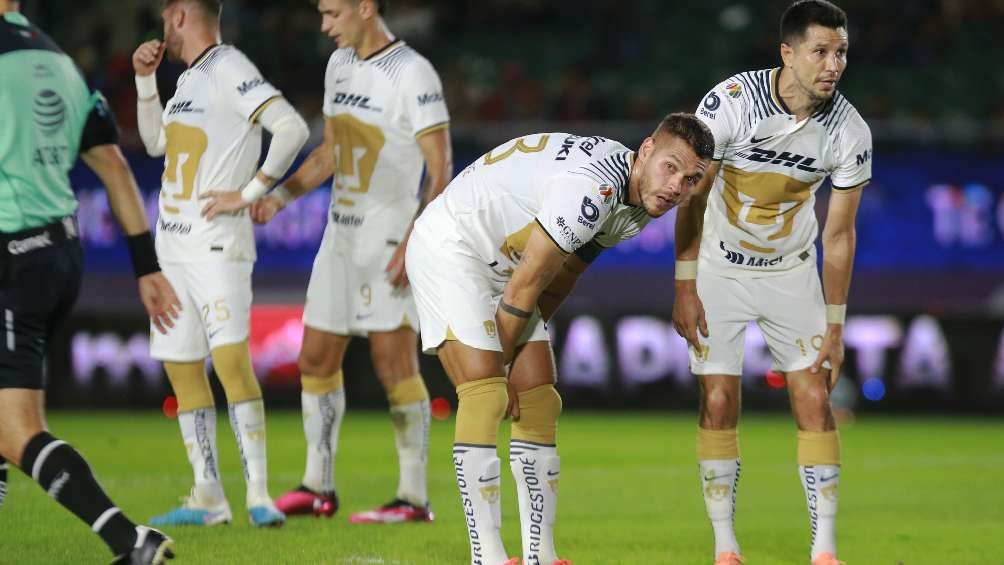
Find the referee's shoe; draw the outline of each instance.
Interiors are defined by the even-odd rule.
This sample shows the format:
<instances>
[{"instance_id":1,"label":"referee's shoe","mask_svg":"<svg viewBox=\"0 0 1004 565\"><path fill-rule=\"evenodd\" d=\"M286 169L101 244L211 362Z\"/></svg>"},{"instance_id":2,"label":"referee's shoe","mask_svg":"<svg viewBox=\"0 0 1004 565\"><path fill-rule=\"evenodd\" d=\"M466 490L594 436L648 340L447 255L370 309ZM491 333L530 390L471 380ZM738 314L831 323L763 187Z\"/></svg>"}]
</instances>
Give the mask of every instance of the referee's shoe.
<instances>
[{"instance_id":1,"label":"referee's shoe","mask_svg":"<svg viewBox=\"0 0 1004 565\"><path fill-rule=\"evenodd\" d=\"M161 565L174 558L173 540L158 530L141 525L136 527L137 537L134 547L129 553L119 555L112 561L112 565Z\"/></svg>"}]
</instances>

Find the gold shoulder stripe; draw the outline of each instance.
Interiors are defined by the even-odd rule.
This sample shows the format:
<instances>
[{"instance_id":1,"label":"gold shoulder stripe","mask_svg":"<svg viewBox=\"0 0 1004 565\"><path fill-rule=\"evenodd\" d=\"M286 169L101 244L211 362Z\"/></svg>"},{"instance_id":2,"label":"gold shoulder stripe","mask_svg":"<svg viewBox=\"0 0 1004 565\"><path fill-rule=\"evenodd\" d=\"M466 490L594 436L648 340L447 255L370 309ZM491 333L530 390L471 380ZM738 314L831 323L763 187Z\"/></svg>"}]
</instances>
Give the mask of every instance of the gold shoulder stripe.
<instances>
[{"instance_id":1,"label":"gold shoulder stripe","mask_svg":"<svg viewBox=\"0 0 1004 565\"><path fill-rule=\"evenodd\" d=\"M433 132L448 128L451 122L447 121L441 123L435 124L431 126L424 128L416 133L414 136L416 139Z\"/></svg>"},{"instance_id":2,"label":"gold shoulder stripe","mask_svg":"<svg viewBox=\"0 0 1004 565\"><path fill-rule=\"evenodd\" d=\"M253 112L249 118L249 122L253 123L257 122L258 119L263 111L273 102L278 99L282 99L282 95L275 95L266 100Z\"/></svg>"}]
</instances>

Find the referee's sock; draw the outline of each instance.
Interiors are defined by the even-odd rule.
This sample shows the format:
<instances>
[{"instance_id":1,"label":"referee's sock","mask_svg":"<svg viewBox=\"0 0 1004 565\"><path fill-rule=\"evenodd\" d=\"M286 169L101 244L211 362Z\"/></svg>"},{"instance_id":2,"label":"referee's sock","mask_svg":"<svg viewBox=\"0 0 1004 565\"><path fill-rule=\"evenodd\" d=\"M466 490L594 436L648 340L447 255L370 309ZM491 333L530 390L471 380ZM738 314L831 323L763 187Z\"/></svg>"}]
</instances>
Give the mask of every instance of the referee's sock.
<instances>
[{"instance_id":1,"label":"referee's sock","mask_svg":"<svg viewBox=\"0 0 1004 565\"><path fill-rule=\"evenodd\" d=\"M0 507L2 507L5 498L7 486L7 475L8 465L6 460L0 455Z\"/></svg>"},{"instance_id":2,"label":"referee's sock","mask_svg":"<svg viewBox=\"0 0 1004 565\"><path fill-rule=\"evenodd\" d=\"M78 452L67 443L54 437L46 432L42 432L30 439L22 454L21 469L30 476L53 498L90 526L105 542L116 556L131 551L136 540L136 525L127 519L124 515L109 499L95 479L88 464Z\"/></svg>"}]
</instances>

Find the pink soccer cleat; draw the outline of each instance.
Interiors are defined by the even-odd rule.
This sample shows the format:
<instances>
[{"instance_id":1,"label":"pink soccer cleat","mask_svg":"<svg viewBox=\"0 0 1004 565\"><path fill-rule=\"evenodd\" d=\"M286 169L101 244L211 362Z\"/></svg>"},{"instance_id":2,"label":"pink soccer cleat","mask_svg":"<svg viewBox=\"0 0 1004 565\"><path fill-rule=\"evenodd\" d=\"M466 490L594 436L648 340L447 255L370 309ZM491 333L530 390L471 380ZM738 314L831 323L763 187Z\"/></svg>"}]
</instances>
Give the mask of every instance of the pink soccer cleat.
<instances>
[{"instance_id":1,"label":"pink soccer cleat","mask_svg":"<svg viewBox=\"0 0 1004 565\"><path fill-rule=\"evenodd\" d=\"M731 552L723 552L717 555L714 565L742 565L744 560L739 554L729 551Z\"/></svg>"},{"instance_id":2,"label":"pink soccer cleat","mask_svg":"<svg viewBox=\"0 0 1004 565\"><path fill-rule=\"evenodd\" d=\"M296 489L286 493L275 501L275 506L282 512L288 516L309 515L331 517L336 513L339 507L339 501L336 492L324 493L317 493L302 485Z\"/></svg>"},{"instance_id":3,"label":"pink soccer cleat","mask_svg":"<svg viewBox=\"0 0 1004 565\"><path fill-rule=\"evenodd\" d=\"M833 553L829 552L824 552L819 554L816 558L812 560L812 565L845 565L843 561L838 561L836 557Z\"/></svg>"},{"instance_id":4,"label":"pink soccer cleat","mask_svg":"<svg viewBox=\"0 0 1004 565\"><path fill-rule=\"evenodd\" d=\"M373 510L355 513L350 516L349 521L355 524L375 524L380 523L385 524L409 522L430 522L434 520L434 515L428 505L424 506L418 506L400 499L394 499L393 501Z\"/></svg>"}]
</instances>

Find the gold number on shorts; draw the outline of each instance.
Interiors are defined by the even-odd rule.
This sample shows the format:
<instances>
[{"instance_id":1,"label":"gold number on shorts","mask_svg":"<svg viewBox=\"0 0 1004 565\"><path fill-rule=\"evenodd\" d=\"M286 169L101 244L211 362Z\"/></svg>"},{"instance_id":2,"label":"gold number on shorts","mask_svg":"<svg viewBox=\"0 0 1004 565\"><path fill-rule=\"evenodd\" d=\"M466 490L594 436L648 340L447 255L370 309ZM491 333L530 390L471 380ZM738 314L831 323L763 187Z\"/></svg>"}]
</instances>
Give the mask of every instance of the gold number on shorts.
<instances>
[{"instance_id":1,"label":"gold number on shorts","mask_svg":"<svg viewBox=\"0 0 1004 565\"><path fill-rule=\"evenodd\" d=\"M722 195L728 219L732 225L753 236L752 226L776 226L780 228L769 235L766 239L772 241L785 238L790 235L793 229L793 219L810 196L812 185L817 181L802 181L783 174L770 172L749 172L730 166L724 166L723 170L724 190ZM760 246L741 239L739 245L748 250L761 253L775 253L776 248Z\"/></svg>"},{"instance_id":2,"label":"gold number on shorts","mask_svg":"<svg viewBox=\"0 0 1004 565\"><path fill-rule=\"evenodd\" d=\"M162 178L165 183L177 184L178 169L180 164L181 174L181 192L172 194L172 199L176 201L186 201L192 198L195 180L199 165L208 145L208 136L202 129L176 122L171 122L165 127L166 145L166 156L167 160ZM165 212L176 214L180 212L179 208L164 204ZM167 196L166 192L162 192L162 199ZM182 155L186 156L182 162Z\"/></svg>"},{"instance_id":3,"label":"gold number on shorts","mask_svg":"<svg viewBox=\"0 0 1004 565\"><path fill-rule=\"evenodd\" d=\"M484 164L489 165L499 162L509 157L518 151L522 153L535 153L544 150L549 139L549 135L542 135L536 146L530 146L525 143L524 138L517 139L514 145L497 156L492 156L490 152L486 154Z\"/></svg>"},{"instance_id":4,"label":"gold number on shorts","mask_svg":"<svg viewBox=\"0 0 1004 565\"><path fill-rule=\"evenodd\" d=\"M204 321L207 325L210 323L210 318L211 314L215 314L215 322L224 322L229 320L231 315L226 303L226 300L221 298L215 301L212 306L209 304L203 304L201 308L202 314Z\"/></svg>"},{"instance_id":5,"label":"gold number on shorts","mask_svg":"<svg viewBox=\"0 0 1004 565\"><path fill-rule=\"evenodd\" d=\"M810 343L811 347L817 351L820 351L823 343L823 336L816 334L810 339ZM801 338L796 338L796 343L799 347L802 355L806 355L807 352L804 340Z\"/></svg>"},{"instance_id":6,"label":"gold number on shorts","mask_svg":"<svg viewBox=\"0 0 1004 565\"><path fill-rule=\"evenodd\" d=\"M341 114L332 118L335 135L334 160L334 188L354 193L366 193L369 189L379 154L385 143L384 135L379 127L366 123L348 114Z\"/></svg>"},{"instance_id":7,"label":"gold number on shorts","mask_svg":"<svg viewBox=\"0 0 1004 565\"><path fill-rule=\"evenodd\" d=\"M369 306L372 301L372 289L368 284L364 284L360 289L360 293L364 301L364 306Z\"/></svg>"}]
</instances>

